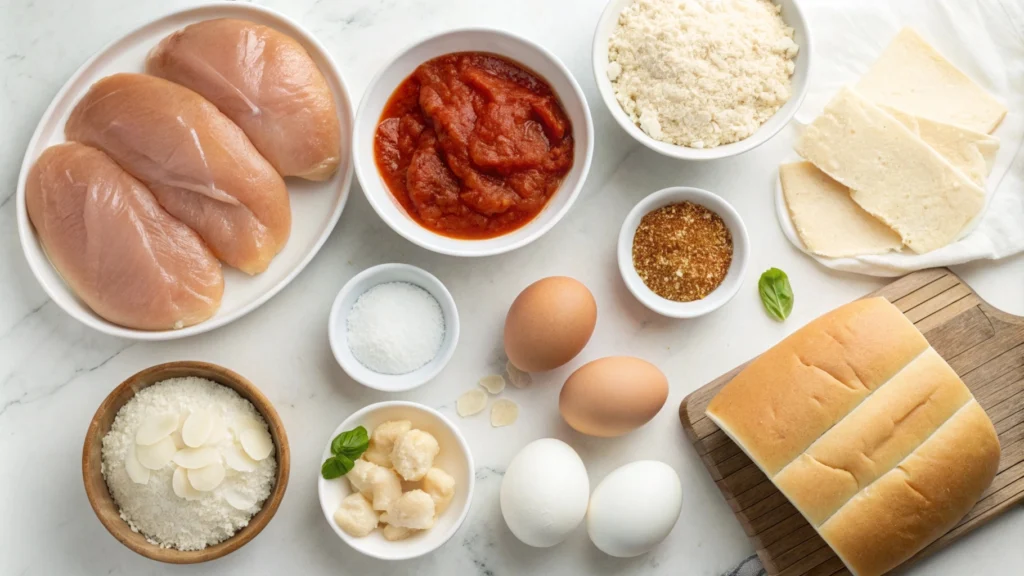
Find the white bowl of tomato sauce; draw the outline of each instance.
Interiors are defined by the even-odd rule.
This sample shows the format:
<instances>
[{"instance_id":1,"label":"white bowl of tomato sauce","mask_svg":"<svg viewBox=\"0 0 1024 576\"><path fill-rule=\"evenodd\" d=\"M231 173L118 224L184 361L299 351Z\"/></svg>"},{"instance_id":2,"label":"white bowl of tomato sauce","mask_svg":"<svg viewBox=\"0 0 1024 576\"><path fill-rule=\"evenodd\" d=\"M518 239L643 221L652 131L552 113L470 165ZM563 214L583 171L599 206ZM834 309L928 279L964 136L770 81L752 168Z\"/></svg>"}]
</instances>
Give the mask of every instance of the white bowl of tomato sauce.
<instances>
[{"instance_id":1,"label":"white bowl of tomato sauce","mask_svg":"<svg viewBox=\"0 0 1024 576\"><path fill-rule=\"evenodd\" d=\"M411 242L437 253L459 256L487 256L507 252L529 244L551 229L569 210L582 189L590 167L594 142L594 131L588 104L576 80L558 58L536 43L504 31L474 28L450 31L424 39L401 52L372 79L360 103L355 122L353 152L356 175L371 206L392 229Z\"/></svg>"}]
</instances>

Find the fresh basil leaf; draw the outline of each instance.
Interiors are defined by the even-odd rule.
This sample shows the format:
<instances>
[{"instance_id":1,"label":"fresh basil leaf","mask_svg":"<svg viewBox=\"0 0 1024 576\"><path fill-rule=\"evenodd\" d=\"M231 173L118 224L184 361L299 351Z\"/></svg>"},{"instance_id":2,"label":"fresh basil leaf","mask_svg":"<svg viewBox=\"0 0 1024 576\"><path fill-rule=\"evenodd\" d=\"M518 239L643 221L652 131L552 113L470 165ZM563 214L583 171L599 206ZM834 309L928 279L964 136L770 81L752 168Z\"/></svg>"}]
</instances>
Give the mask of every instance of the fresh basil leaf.
<instances>
[{"instance_id":1,"label":"fresh basil leaf","mask_svg":"<svg viewBox=\"0 0 1024 576\"><path fill-rule=\"evenodd\" d=\"M354 429L342 433L333 439L331 446L332 453L336 455L344 455L353 460L357 459L367 450L369 441L367 430L363 426L359 426Z\"/></svg>"},{"instance_id":2,"label":"fresh basil leaf","mask_svg":"<svg viewBox=\"0 0 1024 576\"><path fill-rule=\"evenodd\" d=\"M794 300L792 289L787 274L778 268L770 268L761 275L758 284L760 296L765 309L769 315L778 321L784 321L792 311Z\"/></svg>"},{"instance_id":3,"label":"fresh basil leaf","mask_svg":"<svg viewBox=\"0 0 1024 576\"><path fill-rule=\"evenodd\" d=\"M351 459L343 455L334 455L323 462L321 472L323 477L328 480L338 478L346 474L351 470L354 464Z\"/></svg>"}]
</instances>

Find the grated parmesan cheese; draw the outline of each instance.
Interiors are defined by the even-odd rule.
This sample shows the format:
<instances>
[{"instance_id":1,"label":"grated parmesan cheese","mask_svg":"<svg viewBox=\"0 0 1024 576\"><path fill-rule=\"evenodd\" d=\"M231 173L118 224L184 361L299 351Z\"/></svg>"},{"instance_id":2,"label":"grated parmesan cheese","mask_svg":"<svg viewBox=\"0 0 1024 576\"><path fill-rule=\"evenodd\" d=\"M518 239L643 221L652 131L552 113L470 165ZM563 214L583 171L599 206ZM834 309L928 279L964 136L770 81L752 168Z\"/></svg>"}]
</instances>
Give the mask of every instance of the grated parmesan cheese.
<instances>
[{"instance_id":1,"label":"grated parmesan cheese","mask_svg":"<svg viewBox=\"0 0 1024 576\"><path fill-rule=\"evenodd\" d=\"M187 471L195 480L187 482L185 469L172 462L147 472L145 482L131 463L140 429L147 428L141 436L145 442L153 437L153 422L161 422L167 414L193 415L203 412L214 414L233 430L249 431L258 426L265 434L268 426L253 405L233 390L205 379L191 377L166 380L140 390L117 413L109 431L103 438L101 470L122 518L134 531L143 534L149 542L162 547L183 550L199 550L230 538L256 514L270 494L275 479L277 464L273 452L259 462L246 458L251 471L243 472L232 467L229 457L227 467L221 468L219 452L212 455L217 459L214 465ZM191 466L188 459L208 458L210 448L195 449L187 448L172 454ZM208 445L227 452L237 450L233 436L223 429L224 440ZM215 486L207 491L200 491L191 487L198 479L200 486ZM205 459L194 464L206 464Z\"/></svg>"},{"instance_id":2,"label":"grated parmesan cheese","mask_svg":"<svg viewBox=\"0 0 1024 576\"><path fill-rule=\"evenodd\" d=\"M797 45L793 40L793 29L786 26L780 16L780 8L767 0L636 0L620 14L617 27L610 37L608 75L619 103L633 122L654 139L672 144L696 148L710 148L739 141L749 137L789 99Z\"/></svg>"}]
</instances>

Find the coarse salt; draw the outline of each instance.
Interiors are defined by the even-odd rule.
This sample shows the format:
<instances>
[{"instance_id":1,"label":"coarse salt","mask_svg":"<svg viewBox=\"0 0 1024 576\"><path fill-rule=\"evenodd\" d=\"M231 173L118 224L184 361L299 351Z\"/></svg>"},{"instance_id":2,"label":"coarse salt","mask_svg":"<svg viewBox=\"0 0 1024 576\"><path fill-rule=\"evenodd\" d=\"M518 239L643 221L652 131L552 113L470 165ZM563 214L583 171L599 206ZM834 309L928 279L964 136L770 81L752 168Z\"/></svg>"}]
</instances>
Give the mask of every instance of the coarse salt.
<instances>
[{"instance_id":1,"label":"coarse salt","mask_svg":"<svg viewBox=\"0 0 1024 576\"><path fill-rule=\"evenodd\" d=\"M247 524L270 495L277 469L276 457L272 452L259 462L245 454L227 428L237 431L257 430L269 438L268 427L253 405L232 389L204 379L191 377L166 380L140 390L117 413L109 431L102 440L102 473L123 520L154 545L182 550L199 550L226 540ZM201 447L178 446L173 438L180 435L180 427L194 415L196 419L186 435L195 444L199 437L206 437ZM265 449L262 435L255 443ZM154 442L149 445L138 444L140 430L142 442ZM176 429L167 432L172 420Z\"/></svg>"},{"instance_id":2,"label":"coarse salt","mask_svg":"<svg viewBox=\"0 0 1024 576\"><path fill-rule=\"evenodd\" d=\"M441 307L433 296L421 287L405 282L388 282L372 287L358 297L347 317L347 334L348 346L356 360L371 370L381 374L397 375L409 373L429 363L439 353L445 334L445 323Z\"/></svg>"}]
</instances>

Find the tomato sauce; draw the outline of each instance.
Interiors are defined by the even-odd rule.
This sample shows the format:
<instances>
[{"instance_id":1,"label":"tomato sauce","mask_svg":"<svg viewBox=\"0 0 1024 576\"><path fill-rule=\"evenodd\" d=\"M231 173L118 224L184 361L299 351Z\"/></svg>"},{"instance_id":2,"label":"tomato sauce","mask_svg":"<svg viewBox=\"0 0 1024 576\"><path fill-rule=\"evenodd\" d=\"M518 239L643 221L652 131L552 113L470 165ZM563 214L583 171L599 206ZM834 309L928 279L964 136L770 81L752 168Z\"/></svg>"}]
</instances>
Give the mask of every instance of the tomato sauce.
<instances>
[{"instance_id":1,"label":"tomato sauce","mask_svg":"<svg viewBox=\"0 0 1024 576\"><path fill-rule=\"evenodd\" d=\"M514 62L492 54L476 52L448 54L423 63L393 93L385 107L375 133L374 150L377 167L392 195L421 226L446 236L467 239L484 239L499 236L520 228L536 216L555 193L572 166L574 145L570 121L550 86L542 78Z\"/></svg>"}]
</instances>

